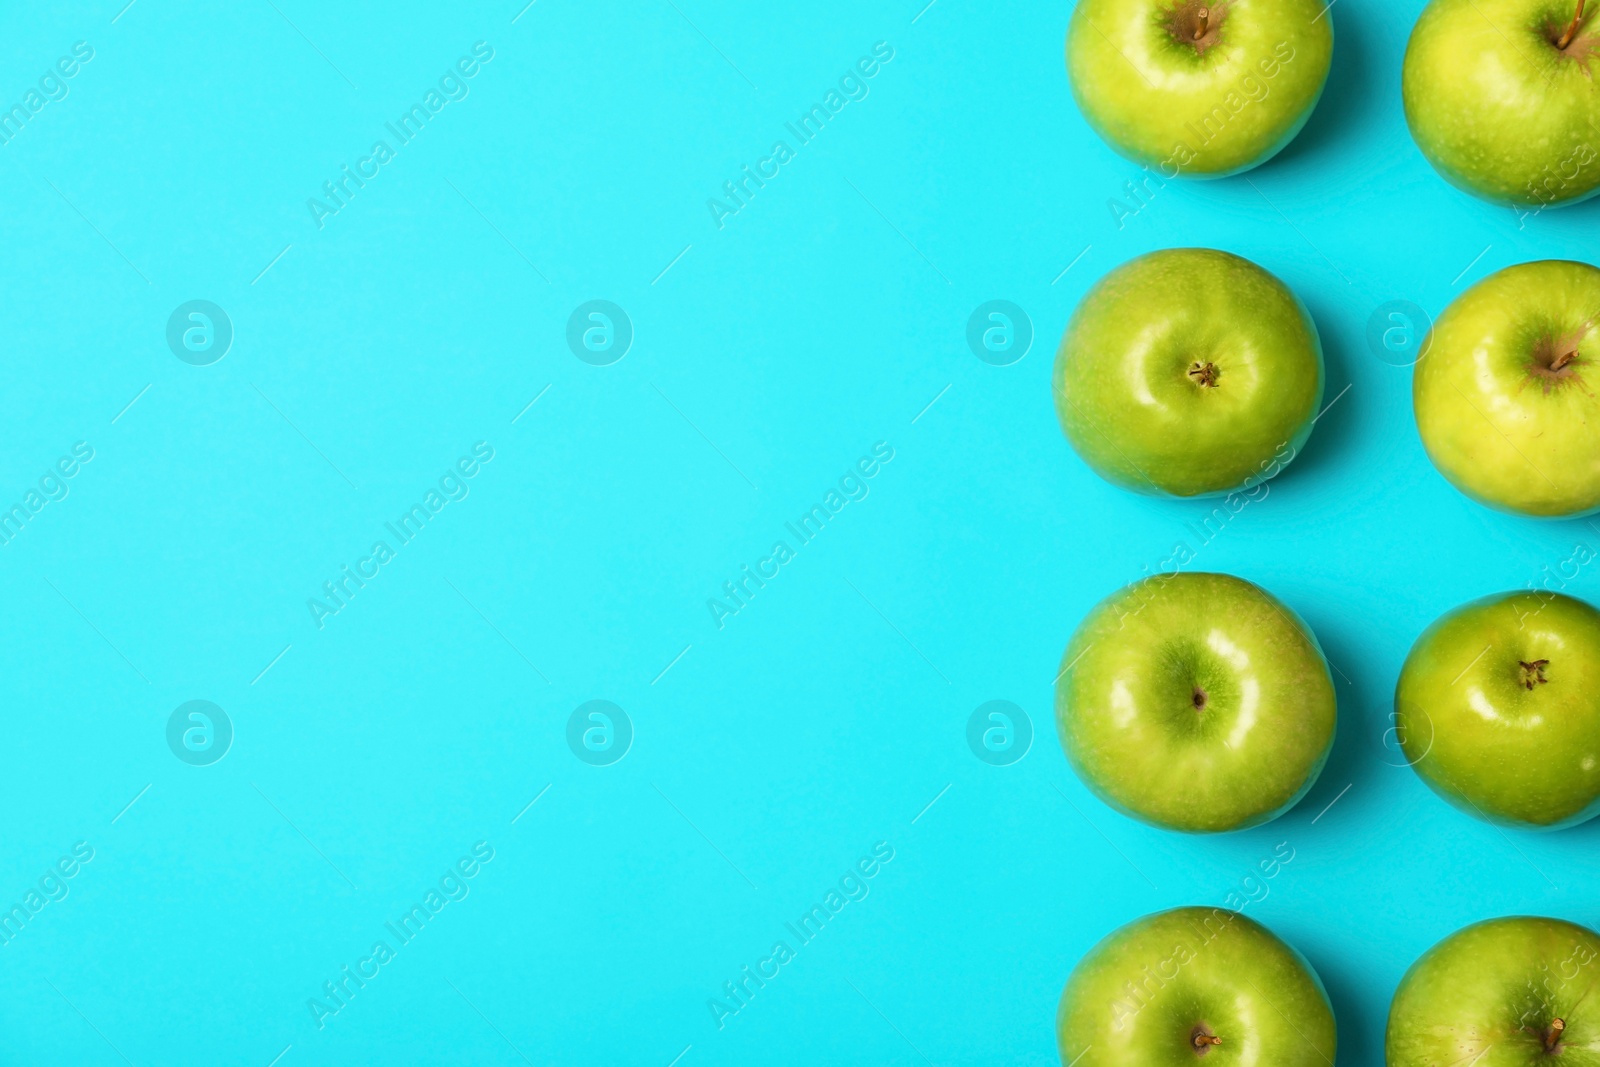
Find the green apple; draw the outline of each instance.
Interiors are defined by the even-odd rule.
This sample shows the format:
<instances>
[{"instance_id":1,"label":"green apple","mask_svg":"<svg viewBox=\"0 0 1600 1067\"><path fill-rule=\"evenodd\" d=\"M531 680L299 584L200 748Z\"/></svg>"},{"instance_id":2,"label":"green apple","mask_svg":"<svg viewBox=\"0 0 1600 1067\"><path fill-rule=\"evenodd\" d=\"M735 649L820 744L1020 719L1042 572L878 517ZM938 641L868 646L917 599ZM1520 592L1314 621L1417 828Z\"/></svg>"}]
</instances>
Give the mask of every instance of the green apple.
<instances>
[{"instance_id":1,"label":"green apple","mask_svg":"<svg viewBox=\"0 0 1600 1067\"><path fill-rule=\"evenodd\" d=\"M1101 940L1084 956L1068 978L1057 1012L1057 1038L1063 1063L1077 1067L1196 1067L1211 1063L1258 1067L1327 1067L1335 1061L1336 1025L1325 990L1311 966L1297 951L1260 924L1236 912L1218 908L1186 907L1153 914L1125 925Z\"/></svg>"},{"instance_id":2,"label":"green apple","mask_svg":"<svg viewBox=\"0 0 1600 1067\"><path fill-rule=\"evenodd\" d=\"M1386 1035L1387 1067L1553 1067L1593 1067L1600 1062L1600 938L1590 929L1555 918L1507 917L1478 922L1445 938L1417 960L1405 974L1391 1004Z\"/></svg>"},{"instance_id":3,"label":"green apple","mask_svg":"<svg viewBox=\"0 0 1600 1067\"><path fill-rule=\"evenodd\" d=\"M1497 823L1533 829L1556 829L1600 815L1600 611L1570 596L1544 591L1526 591L1486 597L1456 608L1433 623L1415 642L1402 668L1395 694L1395 732L1408 760L1425 783L1459 809Z\"/></svg>"},{"instance_id":4,"label":"green apple","mask_svg":"<svg viewBox=\"0 0 1600 1067\"><path fill-rule=\"evenodd\" d=\"M1268 822L1292 806L1314 783L1330 751L1336 724L1336 701L1328 668L1315 637L1287 606L1253 583L1224 574L1179 573L1150 577L1110 595L1091 610L1069 641L1056 687L1057 725L1070 763L1088 787L1113 808L1154 825L1189 832L1228 832Z\"/></svg>"},{"instance_id":5,"label":"green apple","mask_svg":"<svg viewBox=\"0 0 1600 1067\"><path fill-rule=\"evenodd\" d=\"M1249 489L1275 475L1295 457L1309 435L1323 394L1324 372L1320 339L1308 313L1282 281L1244 258L1210 249L1171 249L1143 255L1111 271L1086 294L1068 324L1055 365L1053 383L1057 414L1071 446L1102 478L1122 487L1154 495L1193 497Z\"/></svg>"},{"instance_id":6,"label":"green apple","mask_svg":"<svg viewBox=\"0 0 1600 1067\"><path fill-rule=\"evenodd\" d=\"M1577 0L1432 0L1415 25L1405 56L1402 81L1404 108L1413 137L1426 158L1449 182L1470 193L1501 204L1557 206L1585 199L1600 189L1600 133L1595 123L1600 113L1600 85L1596 79L1600 3Z\"/></svg>"},{"instance_id":7,"label":"green apple","mask_svg":"<svg viewBox=\"0 0 1600 1067\"><path fill-rule=\"evenodd\" d=\"M1432 462L1455 487L1483 504L1519 514L1558 517L1580 515L1600 508L1600 280L1600 268L1571 261L1541 261L1509 267L1481 281L1455 300L1438 319L1426 341L1413 377L1413 405L1420 436Z\"/></svg>"},{"instance_id":8,"label":"green apple","mask_svg":"<svg viewBox=\"0 0 1600 1067\"><path fill-rule=\"evenodd\" d=\"M1184 176L1217 178L1249 169L1276 155L1301 130L1320 96L1330 68L1334 32L1320 0L1079 0L1071 17L1066 44L1066 63L1073 95L1090 126L1117 152L1168 179Z\"/></svg>"}]
</instances>

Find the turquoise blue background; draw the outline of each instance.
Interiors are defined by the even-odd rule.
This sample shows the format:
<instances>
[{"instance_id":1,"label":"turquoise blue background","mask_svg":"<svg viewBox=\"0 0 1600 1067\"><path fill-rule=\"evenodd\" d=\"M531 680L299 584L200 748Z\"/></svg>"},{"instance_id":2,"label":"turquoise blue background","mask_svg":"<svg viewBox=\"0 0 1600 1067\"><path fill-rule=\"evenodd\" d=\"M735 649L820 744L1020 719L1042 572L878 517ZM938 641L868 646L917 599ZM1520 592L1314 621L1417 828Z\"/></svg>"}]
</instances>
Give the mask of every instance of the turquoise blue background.
<instances>
[{"instance_id":1,"label":"turquoise blue background","mask_svg":"<svg viewBox=\"0 0 1600 1067\"><path fill-rule=\"evenodd\" d=\"M1109 203L1138 172L1095 139L1071 103L1061 58L1067 3L811 3L762 8L716 0L415 5L118 1L11 8L0 19L0 102L16 102L78 40L95 55L0 151L5 309L0 505L11 507L79 440L95 457L0 553L4 753L0 903L17 902L78 841L95 855L0 951L0 1064L225 1064L1055 1064L1055 999L1077 957L1110 929L1154 909L1254 895L1246 909L1302 949L1328 983L1346 1065L1379 1063L1388 998L1408 962L1459 925L1523 911L1595 923L1600 824L1546 836L1504 832L1448 810L1385 743L1393 680L1411 640L1438 614L1467 598L1533 583L1600 595L1600 568L1551 578L1596 526L1515 520L1469 503L1429 468L1409 413L1410 371L1378 358L1364 338L1374 308L1407 299L1435 314L1475 279L1528 258L1590 255L1600 206L1524 219L1460 195L1433 174L1407 137L1399 102L1399 61L1420 0L1337 2L1335 63L1324 99L1297 142L1247 177L1164 187L1119 228ZM1130 822L1094 800L1067 768L1051 725L1051 683L1067 636L1093 602L1167 558L1182 541L1205 568L1263 583L1310 621L1335 665L1341 724L1329 767L1304 802L1273 825L1224 838L1183 838ZM1246 255L1283 277L1311 307L1327 350L1330 407L1296 465L1204 545L1206 505L1145 500L1103 485L1071 453L1055 424L1048 384L1054 343L1086 287L1116 263L1170 245L1210 245ZM307 603L481 440L495 459L337 615L314 625ZM881 40L895 52L854 101L719 230L706 204ZM495 57L321 229L306 205L479 40ZM706 606L881 440L895 458L722 629ZM479 841L494 860L320 1030L308 1005ZM880 841L894 850L868 887L719 1029L708 1005ZM995 698L1016 702L1033 720L1032 750L1010 767L980 763L965 742L968 715ZM593 367L567 348L567 316L591 298L624 307L636 336L621 362ZM972 309L998 298L1025 308L1036 338L1014 366L982 363L964 339ZM219 363L192 367L166 347L167 316L194 298L225 308L235 339ZM166 746L168 715L195 698L222 706L236 734L222 761L191 767ZM573 708L613 700L633 722L632 750L608 767L580 762L565 740ZM1245 882L1282 841L1295 855L1268 883Z\"/></svg>"}]
</instances>

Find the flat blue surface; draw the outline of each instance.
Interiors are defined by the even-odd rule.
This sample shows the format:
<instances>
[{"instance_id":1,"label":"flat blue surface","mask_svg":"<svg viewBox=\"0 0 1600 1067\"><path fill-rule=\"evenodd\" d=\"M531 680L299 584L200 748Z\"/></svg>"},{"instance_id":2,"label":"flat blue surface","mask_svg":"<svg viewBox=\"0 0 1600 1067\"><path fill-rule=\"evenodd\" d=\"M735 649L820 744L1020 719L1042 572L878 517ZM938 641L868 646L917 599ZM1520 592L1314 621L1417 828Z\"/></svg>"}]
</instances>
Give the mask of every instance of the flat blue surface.
<instances>
[{"instance_id":1,"label":"flat blue surface","mask_svg":"<svg viewBox=\"0 0 1600 1067\"><path fill-rule=\"evenodd\" d=\"M0 550L5 692L0 902L41 903L0 948L0 1064L1055 1064L1055 1000L1079 955L1113 927L1158 908L1254 896L1246 909L1304 950L1330 987L1345 1064L1377 1064L1389 996L1409 961L1463 923L1523 911L1593 923L1600 823L1546 837L1500 831L1447 809L1384 744L1394 677L1414 636L1466 598L1537 583L1600 596L1600 569L1551 578L1600 528L1494 515L1457 494L1426 463L1410 414L1410 375L1367 347L1367 319L1385 301L1410 300L1436 314L1471 282L1519 260L1592 255L1600 202L1524 220L1446 187L1412 146L1399 108L1399 60L1421 1L1341 0L1332 80L1305 132L1280 158L1243 178L1163 187L1119 226L1109 203L1138 172L1095 139L1071 103L1061 58L1067 3L737 4L716 0L422 6L247 0L234 6L117 1L13 8L0 17L0 98L17 102L80 40L94 51L0 149L6 307L0 505L41 506ZM1304 802L1271 826L1222 838L1184 838L1132 823L1098 803L1067 769L1051 721L1051 682L1067 636L1092 603L1170 557L1184 543L1194 563L1263 583L1309 620L1335 664L1341 723L1330 765ZM1051 353L1077 300L1101 273L1144 251L1189 243L1240 252L1282 276L1312 309L1327 351L1330 407L1300 460L1259 501L1204 535L1208 504L1144 500L1104 485L1069 452L1049 403ZM1003 368L976 359L965 338L973 308L998 298L1024 307L1036 334L1026 358ZM967 718L990 699L1023 707L1036 736L1019 763L992 767L968 749ZM599 367L568 348L568 316L596 298L625 308L634 336L624 359ZM234 335L221 361L192 366L167 346L168 317L192 299L224 308ZM191 699L223 708L234 735L221 761L193 766L168 745L168 718ZM596 767L568 745L568 718L591 699L623 708L634 736L622 760ZM893 52L809 144L787 130L881 42ZM783 140L793 155L720 228L706 202ZM791 957L721 1027L708 1002L783 941ZM748 566L777 573L719 627L706 603ZM318 621L307 603L348 566L377 574ZM854 896L805 944L788 927L842 883ZM786 528L835 490L855 496L807 543ZM370 174L334 212L307 207L347 165ZM440 908L404 943L390 928L433 890ZM40 479L80 441L94 453L68 480ZM324 993L347 965L373 976L341 1002ZM1295 856L1269 883L1245 881L1285 841ZM420 504L429 519L406 543L386 527ZM417 103L428 121L404 144L388 128ZM846 478L879 441L894 457L861 481ZM94 858L47 878L79 841ZM493 58L446 79L480 41Z\"/></svg>"}]
</instances>

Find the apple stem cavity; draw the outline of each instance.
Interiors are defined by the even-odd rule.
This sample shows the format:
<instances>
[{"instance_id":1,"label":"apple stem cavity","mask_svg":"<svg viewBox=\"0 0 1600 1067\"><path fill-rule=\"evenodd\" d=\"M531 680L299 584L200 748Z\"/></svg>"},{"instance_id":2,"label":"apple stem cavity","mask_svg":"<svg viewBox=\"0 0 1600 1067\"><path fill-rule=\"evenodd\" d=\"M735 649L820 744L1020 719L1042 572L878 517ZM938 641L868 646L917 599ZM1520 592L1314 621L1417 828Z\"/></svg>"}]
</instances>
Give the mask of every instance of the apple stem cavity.
<instances>
[{"instance_id":1,"label":"apple stem cavity","mask_svg":"<svg viewBox=\"0 0 1600 1067\"><path fill-rule=\"evenodd\" d=\"M1197 56L1203 56L1207 50L1220 42L1220 32L1227 13L1228 0L1210 3L1205 0L1186 0L1171 11L1167 25L1168 31L1175 40L1194 49Z\"/></svg>"},{"instance_id":2,"label":"apple stem cavity","mask_svg":"<svg viewBox=\"0 0 1600 1067\"><path fill-rule=\"evenodd\" d=\"M1544 395L1549 395L1553 387L1569 379L1575 379L1583 361L1579 356L1579 347L1591 328L1593 323L1585 323L1579 330L1568 336L1557 338L1553 334L1547 335L1536 344L1528 365L1529 380L1540 381Z\"/></svg>"},{"instance_id":3,"label":"apple stem cavity","mask_svg":"<svg viewBox=\"0 0 1600 1067\"><path fill-rule=\"evenodd\" d=\"M1195 361L1190 367L1187 373L1201 388L1215 388L1220 374L1220 370L1215 363L1208 361Z\"/></svg>"},{"instance_id":4,"label":"apple stem cavity","mask_svg":"<svg viewBox=\"0 0 1600 1067\"><path fill-rule=\"evenodd\" d=\"M1548 659L1540 659L1531 662L1519 661L1520 673L1520 684L1526 689L1531 691L1538 685L1547 684L1548 680L1545 674L1545 669L1548 665ZM1563 1028L1565 1024L1558 1020Z\"/></svg>"},{"instance_id":5,"label":"apple stem cavity","mask_svg":"<svg viewBox=\"0 0 1600 1067\"><path fill-rule=\"evenodd\" d=\"M1575 38L1583 22L1586 0L1578 0L1574 17L1564 32L1555 43L1558 50L1565 51Z\"/></svg>"}]
</instances>

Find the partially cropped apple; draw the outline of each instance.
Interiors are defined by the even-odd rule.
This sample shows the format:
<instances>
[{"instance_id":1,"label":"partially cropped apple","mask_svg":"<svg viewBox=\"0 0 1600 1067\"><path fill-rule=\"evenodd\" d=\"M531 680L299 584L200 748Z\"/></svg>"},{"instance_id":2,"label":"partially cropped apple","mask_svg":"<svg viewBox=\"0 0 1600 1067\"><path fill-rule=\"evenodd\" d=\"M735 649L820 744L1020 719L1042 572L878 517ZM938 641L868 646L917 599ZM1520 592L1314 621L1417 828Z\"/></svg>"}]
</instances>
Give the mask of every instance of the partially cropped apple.
<instances>
[{"instance_id":1,"label":"partially cropped apple","mask_svg":"<svg viewBox=\"0 0 1600 1067\"><path fill-rule=\"evenodd\" d=\"M1088 123L1117 152L1165 177L1224 177L1257 166L1279 152L1302 128L1320 96L1330 68L1333 45L1332 24L1319 0L1078 0L1069 27L1066 46L1067 69L1073 93Z\"/></svg>"},{"instance_id":2,"label":"partially cropped apple","mask_svg":"<svg viewBox=\"0 0 1600 1067\"><path fill-rule=\"evenodd\" d=\"M1600 278L1600 270L1585 263L1550 260L1514 265L1489 276L1456 299L1436 321L1413 375L1413 405L1420 436L1432 462L1453 485L1481 503L1523 515L1557 517L1581 515L1600 509Z\"/></svg>"},{"instance_id":3,"label":"partially cropped apple","mask_svg":"<svg viewBox=\"0 0 1600 1067\"><path fill-rule=\"evenodd\" d=\"M1417 639L1402 668L1395 695L1395 731L1408 760L1425 783L1460 810L1497 823L1531 829L1556 829L1600 815L1600 611L1572 597L1548 592L1527 591L1487 597L1459 607L1437 620Z\"/></svg>"},{"instance_id":4,"label":"partially cropped apple","mask_svg":"<svg viewBox=\"0 0 1600 1067\"><path fill-rule=\"evenodd\" d=\"M1280 472L1298 453L1310 433L1323 394L1324 370L1320 338L1306 309L1279 279L1246 259L1217 250L1189 248L1153 252L1119 266L1099 281L1083 298L1066 329L1054 369L1054 393L1059 420L1072 447L1099 475L1116 485L1148 494L1193 497L1251 488Z\"/></svg>"},{"instance_id":5,"label":"partially cropped apple","mask_svg":"<svg viewBox=\"0 0 1600 1067\"><path fill-rule=\"evenodd\" d=\"M1600 190L1600 85L1595 76L1600 54L1600 2L1580 0L1433 0L1415 25L1404 60L1402 85L1405 113L1416 144L1441 175L1461 189L1488 200L1511 205L1558 206L1586 199Z\"/></svg>"},{"instance_id":6,"label":"partially cropped apple","mask_svg":"<svg viewBox=\"0 0 1600 1067\"><path fill-rule=\"evenodd\" d=\"M1404 976L1391 1003L1385 1044L1387 1067L1561 1067L1586 1067L1600 1061L1600 936L1588 928L1553 918L1507 917L1478 922L1447 937L1418 959Z\"/></svg>"},{"instance_id":7,"label":"partially cropped apple","mask_svg":"<svg viewBox=\"0 0 1600 1067\"><path fill-rule=\"evenodd\" d=\"M1336 1028L1331 1006L1319 978L1304 957L1262 925L1236 912L1217 908L1187 907L1156 913L1127 924L1101 940L1080 961L1067 981L1057 1012L1057 1038L1063 1064L1080 1067L1203 1067L1209 1063L1287 1067L1326 1067L1335 1061Z\"/></svg>"},{"instance_id":8,"label":"partially cropped apple","mask_svg":"<svg viewBox=\"0 0 1600 1067\"><path fill-rule=\"evenodd\" d=\"M1336 702L1329 671L1315 637L1287 606L1253 583L1223 574L1182 573L1151 577L1116 592L1092 609L1067 644L1056 692L1057 723L1069 761L1087 786L1107 803L1129 815L1161 827L1190 832L1234 831L1270 821L1294 804L1313 785L1330 751L1336 724Z\"/></svg>"}]
</instances>

